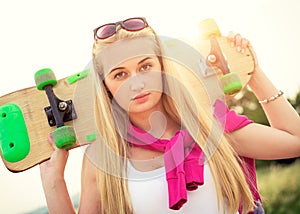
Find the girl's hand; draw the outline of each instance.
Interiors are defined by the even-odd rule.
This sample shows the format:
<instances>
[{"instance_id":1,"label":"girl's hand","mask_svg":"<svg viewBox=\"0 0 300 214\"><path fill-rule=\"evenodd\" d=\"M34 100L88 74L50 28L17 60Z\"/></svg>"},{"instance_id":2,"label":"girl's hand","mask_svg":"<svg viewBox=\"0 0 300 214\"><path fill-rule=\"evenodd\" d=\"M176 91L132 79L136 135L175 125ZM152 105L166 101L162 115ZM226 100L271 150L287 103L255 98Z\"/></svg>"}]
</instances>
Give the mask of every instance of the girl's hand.
<instances>
[{"instance_id":1,"label":"girl's hand","mask_svg":"<svg viewBox=\"0 0 300 214\"><path fill-rule=\"evenodd\" d=\"M68 191L66 183L64 179L64 173L65 167L68 157L68 151L63 149L58 149L54 144L51 134L48 135L48 140L50 144L54 150L52 155L50 159L40 164L40 171L44 192L46 199L49 213L76 213L70 197Z\"/></svg>"},{"instance_id":2,"label":"girl's hand","mask_svg":"<svg viewBox=\"0 0 300 214\"><path fill-rule=\"evenodd\" d=\"M52 154L50 159L40 164L40 172L42 180L46 179L44 178L52 179L59 178L63 178L64 176L64 172L66 164L68 157L69 152L67 150L63 149L58 149L54 144L51 133L48 136L48 140L50 144L53 148L54 149L53 154Z\"/></svg>"},{"instance_id":3,"label":"girl's hand","mask_svg":"<svg viewBox=\"0 0 300 214\"><path fill-rule=\"evenodd\" d=\"M248 48L253 58L254 62L254 72L256 72L257 71L259 67L258 64L257 57L254 50L253 49L252 45L250 44L249 40L243 37L239 34L236 34L231 31L230 31L228 35L228 38L230 43L232 47L236 47L236 50L241 53L244 54L246 49Z\"/></svg>"}]
</instances>

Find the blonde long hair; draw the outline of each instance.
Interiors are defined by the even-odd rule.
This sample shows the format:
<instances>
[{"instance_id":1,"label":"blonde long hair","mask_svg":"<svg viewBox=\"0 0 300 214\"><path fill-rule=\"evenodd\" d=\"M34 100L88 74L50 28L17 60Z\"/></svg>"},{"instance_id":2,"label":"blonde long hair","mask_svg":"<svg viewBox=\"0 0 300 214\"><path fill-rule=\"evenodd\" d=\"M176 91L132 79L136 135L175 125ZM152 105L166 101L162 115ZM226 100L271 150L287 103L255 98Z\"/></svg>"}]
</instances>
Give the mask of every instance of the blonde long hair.
<instances>
[{"instance_id":1,"label":"blonde long hair","mask_svg":"<svg viewBox=\"0 0 300 214\"><path fill-rule=\"evenodd\" d=\"M165 90L168 90L169 96L163 95L163 104L165 109L171 118L186 128L190 133L209 159L208 163L212 172L217 192L218 200L223 209L227 208L230 213L234 213L238 210L241 202L243 206L243 213L253 210L254 206L253 198L241 167L241 161L223 134L222 127L212 130L214 120L205 104L209 102L209 98L202 83L194 77L192 72L184 66L171 60L164 56L164 50L158 37L151 27L135 32L129 32L122 29L118 29L115 35L104 40L95 40L93 47L93 63L96 76L100 75L97 84L97 110L96 114L97 118L102 118L97 120L97 125L105 146L109 147L114 153L104 152L108 150L99 148L99 161L102 167L98 174L99 184L99 190L101 202L101 209L102 213L122 213L126 214L133 213L133 210L127 184L126 173L127 144L120 134L122 128L122 124L116 124L114 118L115 114L111 104L112 100L105 86L102 82L104 75L101 65L101 61L96 57L104 48L118 40L138 37L139 36L153 36L153 48L161 60L163 71L168 74L164 80ZM181 83L179 88L176 78ZM175 78L168 78L170 76Z\"/></svg>"}]
</instances>

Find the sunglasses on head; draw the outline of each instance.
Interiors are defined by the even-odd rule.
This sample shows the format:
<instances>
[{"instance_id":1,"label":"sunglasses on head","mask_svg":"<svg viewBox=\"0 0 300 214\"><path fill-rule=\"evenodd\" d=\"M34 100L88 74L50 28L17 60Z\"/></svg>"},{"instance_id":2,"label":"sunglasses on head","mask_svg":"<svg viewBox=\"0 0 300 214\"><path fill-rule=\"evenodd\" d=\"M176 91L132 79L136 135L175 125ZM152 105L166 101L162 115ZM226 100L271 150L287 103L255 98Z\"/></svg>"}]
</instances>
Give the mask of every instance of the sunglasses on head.
<instances>
[{"instance_id":1,"label":"sunglasses on head","mask_svg":"<svg viewBox=\"0 0 300 214\"><path fill-rule=\"evenodd\" d=\"M120 22L106 24L94 29L94 38L97 39L105 39L115 34L117 30L117 26L119 25L124 29L128 31L138 31L148 27L148 24L144 17L137 17L135 18L130 18L123 21L118 21Z\"/></svg>"}]
</instances>

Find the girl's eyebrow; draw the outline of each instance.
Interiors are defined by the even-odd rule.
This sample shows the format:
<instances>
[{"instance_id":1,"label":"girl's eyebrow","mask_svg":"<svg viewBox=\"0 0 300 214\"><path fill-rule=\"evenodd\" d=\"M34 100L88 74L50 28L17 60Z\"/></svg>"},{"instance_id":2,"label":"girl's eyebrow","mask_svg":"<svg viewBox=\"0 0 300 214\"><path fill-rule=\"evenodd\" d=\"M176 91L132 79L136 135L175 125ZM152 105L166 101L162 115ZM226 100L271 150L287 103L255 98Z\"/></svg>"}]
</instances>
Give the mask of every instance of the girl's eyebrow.
<instances>
[{"instance_id":1,"label":"girl's eyebrow","mask_svg":"<svg viewBox=\"0 0 300 214\"><path fill-rule=\"evenodd\" d=\"M138 62L138 65L142 64L143 62L149 59L153 59L151 57L147 57ZM109 73L111 73L116 70L121 69L125 69L125 67L115 67L117 68L113 68Z\"/></svg>"},{"instance_id":2,"label":"girl's eyebrow","mask_svg":"<svg viewBox=\"0 0 300 214\"><path fill-rule=\"evenodd\" d=\"M149 59L153 59L151 57L147 57L143 59L137 64L139 65L143 63L145 61Z\"/></svg>"},{"instance_id":3,"label":"girl's eyebrow","mask_svg":"<svg viewBox=\"0 0 300 214\"><path fill-rule=\"evenodd\" d=\"M121 69L125 69L125 67L115 67L117 68L113 68L109 73L111 73L116 70Z\"/></svg>"}]
</instances>

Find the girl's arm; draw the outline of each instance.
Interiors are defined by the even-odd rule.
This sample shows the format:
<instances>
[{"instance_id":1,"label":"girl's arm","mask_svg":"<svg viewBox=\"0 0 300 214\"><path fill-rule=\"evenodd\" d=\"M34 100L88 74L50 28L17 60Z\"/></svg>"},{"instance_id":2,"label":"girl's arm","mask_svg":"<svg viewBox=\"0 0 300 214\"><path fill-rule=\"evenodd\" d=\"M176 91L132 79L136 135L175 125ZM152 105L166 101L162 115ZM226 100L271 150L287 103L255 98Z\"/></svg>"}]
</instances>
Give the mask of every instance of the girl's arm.
<instances>
[{"instance_id":1,"label":"girl's arm","mask_svg":"<svg viewBox=\"0 0 300 214\"><path fill-rule=\"evenodd\" d=\"M258 124L250 124L236 131L231 134L232 144L236 151L242 156L251 157L257 159L278 159L295 157L300 156L300 118L298 114L286 99L282 95L276 99L267 103L263 103L261 104L265 112L271 126L272 127L265 126ZM276 95L280 92L279 91L266 76L258 65L254 51L252 50L253 55L255 59L256 68L249 83L248 84L259 100L264 100ZM240 46L240 50L248 46L251 50L253 48L238 35L235 38L235 42L237 46Z\"/></svg>"},{"instance_id":2,"label":"girl's arm","mask_svg":"<svg viewBox=\"0 0 300 214\"><path fill-rule=\"evenodd\" d=\"M50 143L53 147L55 149L49 161L47 161L40 164L40 171L42 183L48 207L49 213L65 213L67 214L72 213L76 213L74 208L68 192L66 184L64 178L64 173L65 167L68 157L68 151L64 150L57 149L54 145L52 138L49 135L48 139Z\"/></svg>"},{"instance_id":3,"label":"girl's arm","mask_svg":"<svg viewBox=\"0 0 300 214\"><path fill-rule=\"evenodd\" d=\"M57 149L54 145L53 141L49 135L49 141L55 150L54 151L50 159L50 160L40 164L40 170L43 187L48 207L49 213L65 213L67 214L76 213L75 209L70 198L64 178L64 173L65 167L68 157L68 151L64 150ZM84 156L82 168L81 181L81 192L80 203L78 213L88 213L92 214L96 213L100 213L100 198L99 191L97 183L97 167L93 165L89 158L90 151L94 151L88 147Z\"/></svg>"}]
</instances>

